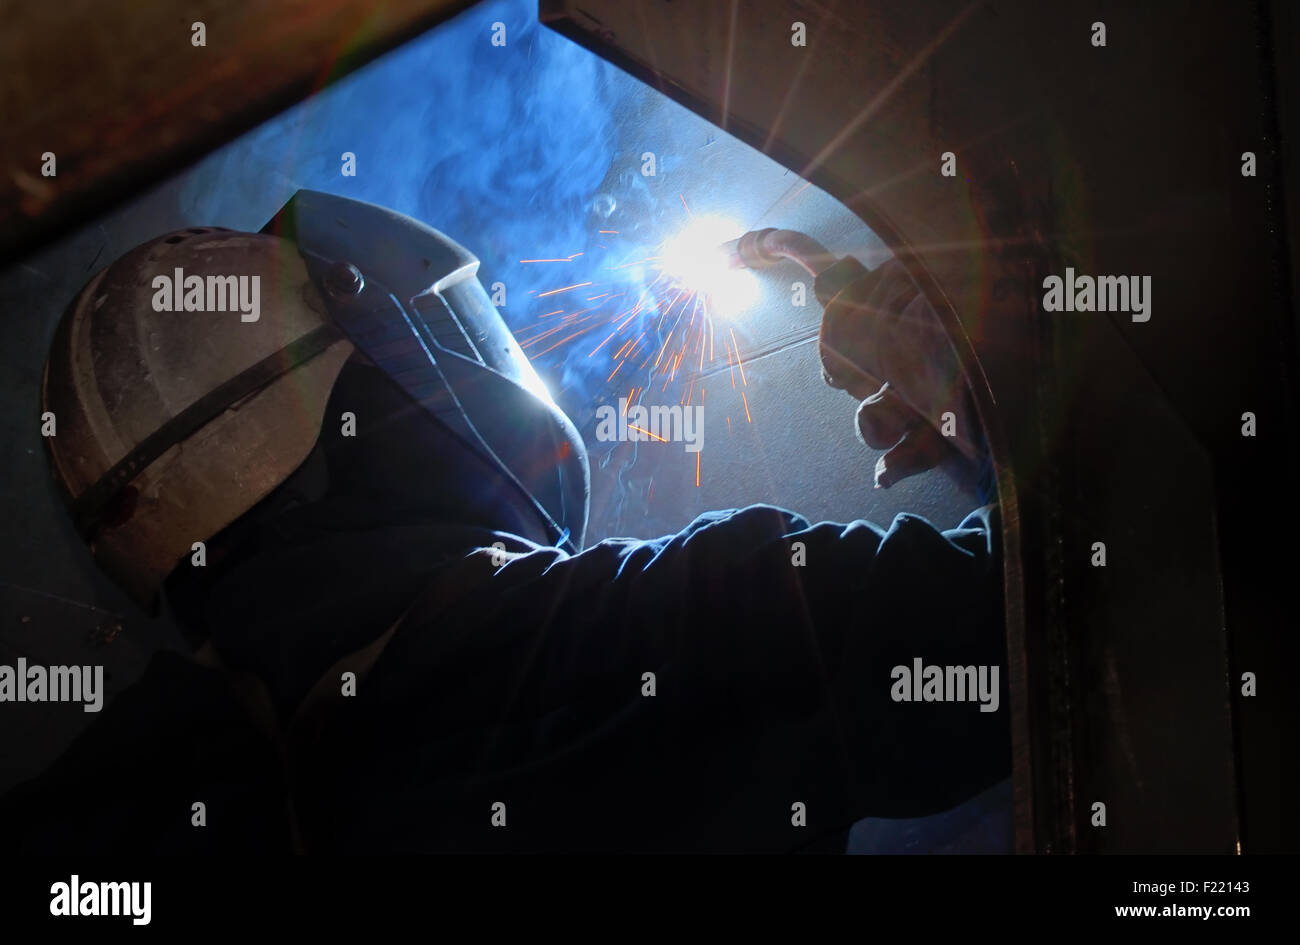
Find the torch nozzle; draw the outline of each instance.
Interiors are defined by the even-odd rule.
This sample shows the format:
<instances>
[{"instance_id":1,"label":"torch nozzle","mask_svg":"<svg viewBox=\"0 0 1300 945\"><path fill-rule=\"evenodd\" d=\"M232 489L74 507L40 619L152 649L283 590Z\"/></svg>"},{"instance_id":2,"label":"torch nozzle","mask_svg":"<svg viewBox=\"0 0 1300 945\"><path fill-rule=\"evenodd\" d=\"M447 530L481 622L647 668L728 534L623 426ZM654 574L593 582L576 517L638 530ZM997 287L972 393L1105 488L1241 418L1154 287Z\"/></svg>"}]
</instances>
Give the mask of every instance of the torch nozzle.
<instances>
[{"instance_id":1,"label":"torch nozzle","mask_svg":"<svg viewBox=\"0 0 1300 945\"><path fill-rule=\"evenodd\" d=\"M727 257L729 269L759 269L769 267L784 259L789 259L797 263L811 275L815 277L835 262L835 257L815 239L797 231L766 228L746 233L737 239L722 244L719 248Z\"/></svg>"}]
</instances>

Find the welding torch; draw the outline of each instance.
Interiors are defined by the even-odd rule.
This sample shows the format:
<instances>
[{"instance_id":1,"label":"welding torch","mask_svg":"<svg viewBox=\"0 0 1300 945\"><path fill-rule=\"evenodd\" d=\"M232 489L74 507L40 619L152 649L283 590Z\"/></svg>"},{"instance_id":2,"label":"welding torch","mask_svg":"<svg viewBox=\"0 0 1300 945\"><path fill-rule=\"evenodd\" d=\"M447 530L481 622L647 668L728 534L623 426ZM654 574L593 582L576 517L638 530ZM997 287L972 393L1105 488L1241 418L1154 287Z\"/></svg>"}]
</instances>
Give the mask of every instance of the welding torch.
<instances>
[{"instance_id":1,"label":"welding torch","mask_svg":"<svg viewBox=\"0 0 1300 945\"><path fill-rule=\"evenodd\" d=\"M765 269L790 259L814 277L814 293L824 309L819 331L819 353L824 381L833 388L844 390L860 402L855 421L861 439L871 448L884 451L875 467L875 487L886 488L902 479L936 467L944 469L962 486L973 491L985 450L971 395L954 350L934 309L901 263L892 258L872 271L851 256L837 258L813 237L791 230L768 228L749 232L721 246L731 268Z\"/></svg>"}]
</instances>

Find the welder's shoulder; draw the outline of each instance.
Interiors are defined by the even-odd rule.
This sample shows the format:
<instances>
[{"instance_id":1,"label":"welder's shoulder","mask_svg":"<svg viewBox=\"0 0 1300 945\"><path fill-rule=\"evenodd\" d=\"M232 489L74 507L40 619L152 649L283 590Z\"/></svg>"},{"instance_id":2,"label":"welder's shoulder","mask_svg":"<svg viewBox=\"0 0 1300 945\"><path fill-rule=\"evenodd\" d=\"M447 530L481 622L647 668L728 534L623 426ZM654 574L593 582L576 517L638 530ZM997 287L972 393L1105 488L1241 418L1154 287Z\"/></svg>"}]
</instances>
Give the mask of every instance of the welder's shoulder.
<instances>
[{"instance_id":1,"label":"welder's shoulder","mask_svg":"<svg viewBox=\"0 0 1300 945\"><path fill-rule=\"evenodd\" d=\"M570 590L611 582L645 582L657 574L678 582L691 574L752 569L766 560L822 568L856 567L867 564L886 547L974 546L990 529L988 511L975 512L956 529L942 531L922 516L901 512L886 527L866 520L812 523L805 517L774 505L756 504L747 507L705 512L676 533L648 539L608 538L573 556L527 555L531 560L514 565L513 576L558 580Z\"/></svg>"},{"instance_id":2,"label":"welder's shoulder","mask_svg":"<svg viewBox=\"0 0 1300 945\"><path fill-rule=\"evenodd\" d=\"M751 548L757 543L774 540L809 529L809 522L801 516L776 506L756 504L742 508L710 511L700 514L680 531L650 539L608 539L585 550L578 558L615 559L624 568L631 559L643 564L665 557L674 557L684 552L697 556L706 553L718 553L726 558L728 552Z\"/></svg>"},{"instance_id":3,"label":"welder's shoulder","mask_svg":"<svg viewBox=\"0 0 1300 945\"><path fill-rule=\"evenodd\" d=\"M986 568L996 565L999 555L999 523L996 505L975 510L955 528L942 529L922 515L903 512L884 525L863 519L811 523L802 516L772 505L753 505L745 508L705 514L662 544L660 556L692 570L749 570L758 575L765 563L794 565L806 571L859 573L881 558L910 561L919 566L959 558Z\"/></svg>"},{"instance_id":4,"label":"welder's shoulder","mask_svg":"<svg viewBox=\"0 0 1300 945\"><path fill-rule=\"evenodd\" d=\"M812 524L803 516L773 505L755 504L742 508L711 511L701 514L678 532L650 539L608 539L590 547L564 563L566 567L592 574L607 574L617 578L685 569L706 571L732 568L765 556L787 557L793 551L797 554L799 542L825 545L839 543L846 548L865 543L866 550L875 549L885 530L866 522Z\"/></svg>"},{"instance_id":5,"label":"welder's shoulder","mask_svg":"<svg viewBox=\"0 0 1300 945\"><path fill-rule=\"evenodd\" d=\"M665 575L687 568L705 570L726 564L763 546L811 527L805 518L775 506L755 505L744 508L712 511L701 514L678 532L651 538L607 538L571 556L550 548L519 549L499 556L493 582L497 591L535 590L548 586L563 587L566 593L589 593L602 586L644 583L655 575ZM479 549L485 557L492 549Z\"/></svg>"}]
</instances>

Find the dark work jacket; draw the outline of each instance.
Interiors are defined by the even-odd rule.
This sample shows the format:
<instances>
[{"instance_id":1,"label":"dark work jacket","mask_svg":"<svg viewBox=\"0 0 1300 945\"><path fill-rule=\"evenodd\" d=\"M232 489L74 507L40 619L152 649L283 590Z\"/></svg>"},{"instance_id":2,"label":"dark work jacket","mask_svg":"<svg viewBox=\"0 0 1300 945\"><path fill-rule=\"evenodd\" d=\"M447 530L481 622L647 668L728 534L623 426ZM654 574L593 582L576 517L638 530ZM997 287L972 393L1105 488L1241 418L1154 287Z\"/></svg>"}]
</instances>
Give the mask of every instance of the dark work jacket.
<instances>
[{"instance_id":1,"label":"dark work jacket","mask_svg":"<svg viewBox=\"0 0 1300 945\"><path fill-rule=\"evenodd\" d=\"M815 524L770 506L704 515L678 534L652 540L608 540L573 556L505 534L461 528L452 543L415 531L344 532L249 565L224 584L225 612L214 615L213 640L226 659L266 681L260 702L250 681L160 653L140 682L123 693L54 766L0 802L0 833L13 847L43 851L335 850L340 851L790 851L812 848L864 817L915 817L949 808L1007 776L1010 759L1001 567L995 511L980 509L954 530L940 532L920 517L900 514L887 529L865 522ZM918 659L926 665L999 667L999 709L984 713L977 702L896 701L893 669ZM387 642L349 696L336 658L387 631ZM286 738L286 720L317 678L317 709ZM192 804L206 805L206 827L192 826ZM510 555L480 551L496 540Z\"/></svg>"}]
</instances>

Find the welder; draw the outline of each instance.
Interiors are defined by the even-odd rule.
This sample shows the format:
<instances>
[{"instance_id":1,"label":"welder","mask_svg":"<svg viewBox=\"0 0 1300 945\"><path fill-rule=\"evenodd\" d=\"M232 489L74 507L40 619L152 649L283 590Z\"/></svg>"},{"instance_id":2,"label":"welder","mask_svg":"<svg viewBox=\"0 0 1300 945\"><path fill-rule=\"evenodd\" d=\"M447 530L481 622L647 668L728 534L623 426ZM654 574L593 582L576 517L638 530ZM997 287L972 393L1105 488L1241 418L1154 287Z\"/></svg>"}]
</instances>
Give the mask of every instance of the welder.
<instances>
[{"instance_id":1,"label":"welder","mask_svg":"<svg viewBox=\"0 0 1300 945\"><path fill-rule=\"evenodd\" d=\"M678 533L653 540L607 540L584 549L590 478L582 437L548 394L478 281L474 256L422 222L367 204L302 190L261 234L195 227L140 245L91 279L60 321L45 369L42 410L58 419L49 442L53 471L97 562L147 608L166 604L194 647L193 657L163 651L51 768L0 802L0 833L11 848L56 851L778 851L842 849L846 828L863 817L914 817L948 809L1009 775L1008 701L896 700L894 666L1004 667L982 678L1005 681L999 532L983 447L949 347L891 352L908 331L885 331L861 357L839 333L857 316L913 320L924 299L896 263L874 271L819 264L826 379L859 399L858 432L872 444L897 443L876 472L879 486L938 464L983 490L978 511L943 533L918 516L900 515L887 528L860 521L816 524L770 505L705 514ZM157 310L151 280L180 270L200 280L248 276L261 287L260 318L248 322L238 312ZM932 432L946 411L956 415L962 444L951 449Z\"/></svg>"}]
</instances>

